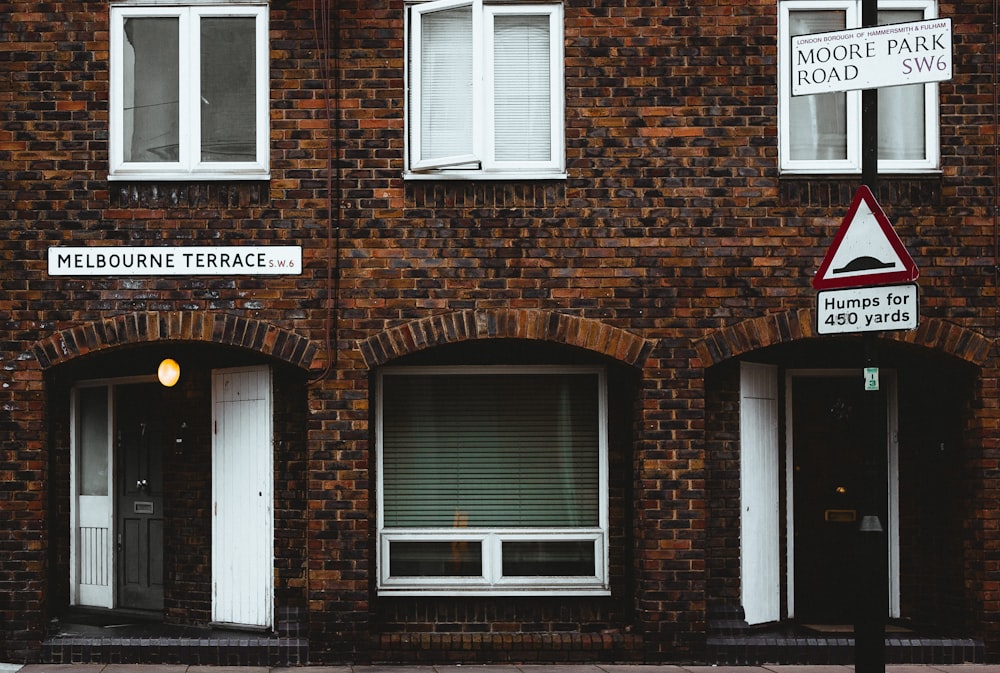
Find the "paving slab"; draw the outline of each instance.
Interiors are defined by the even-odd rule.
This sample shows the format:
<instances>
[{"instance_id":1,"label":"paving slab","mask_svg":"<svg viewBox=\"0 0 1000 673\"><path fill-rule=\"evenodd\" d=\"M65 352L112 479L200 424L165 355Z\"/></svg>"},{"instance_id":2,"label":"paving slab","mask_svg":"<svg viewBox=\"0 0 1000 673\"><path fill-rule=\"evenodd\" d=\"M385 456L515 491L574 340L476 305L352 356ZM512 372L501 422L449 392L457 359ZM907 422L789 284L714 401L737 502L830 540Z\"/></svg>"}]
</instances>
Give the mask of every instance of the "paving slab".
<instances>
[{"instance_id":1,"label":"paving slab","mask_svg":"<svg viewBox=\"0 0 1000 673\"><path fill-rule=\"evenodd\" d=\"M606 673L685 673L685 668L679 665L665 664L599 664L598 667Z\"/></svg>"},{"instance_id":2,"label":"paving slab","mask_svg":"<svg viewBox=\"0 0 1000 673\"><path fill-rule=\"evenodd\" d=\"M762 666L719 665L685 665L681 668L690 673L768 673L769 668Z\"/></svg>"},{"instance_id":3,"label":"paving slab","mask_svg":"<svg viewBox=\"0 0 1000 673\"><path fill-rule=\"evenodd\" d=\"M434 673L435 669L433 666L401 665L395 665L388 664L384 665L374 665L352 666L353 673Z\"/></svg>"},{"instance_id":4,"label":"paving slab","mask_svg":"<svg viewBox=\"0 0 1000 673\"><path fill-rule=\"evenodd\" d=\"M20 669L18 673L99 673L107 666L104 664L27 664Z\"/></svg>"},{"instance_id":5,"label":"paving slab","mask_svg":"<svg viewBox=\"0 0 1000 673\"><path fill-rule=\"evenodd\" d=\"M559 670L558 673L602 673L601 667L596 664L564 664L558 666ZM535 664L523 664L516 667L523 673L555 673L553 670L553 665Z\"/></svg>"},{"instance_id":6,"label":"paving slab","mask_svg":"<svg viewBox=\"0 0 1000 673\"><path fill-rule=\"evenodd\" d=\"M763 667L774 673L849 673L854 671L854 666L842 666L835 664L825 664L821 665L811 664L769 664ZM923 673L930 673L924 669Z\"/></svg>"}]
</instances>

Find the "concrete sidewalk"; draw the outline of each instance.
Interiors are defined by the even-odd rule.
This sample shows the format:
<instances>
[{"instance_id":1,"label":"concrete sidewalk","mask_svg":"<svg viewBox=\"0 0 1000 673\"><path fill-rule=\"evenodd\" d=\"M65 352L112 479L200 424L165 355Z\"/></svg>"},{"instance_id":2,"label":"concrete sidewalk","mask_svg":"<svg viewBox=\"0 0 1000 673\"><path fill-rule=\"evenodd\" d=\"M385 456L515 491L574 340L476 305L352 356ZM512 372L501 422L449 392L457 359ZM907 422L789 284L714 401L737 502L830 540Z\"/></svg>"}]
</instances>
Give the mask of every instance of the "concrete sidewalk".
<instances>
[{"instance_id":1,"label":"concrete sidewalk","mask_svg":"<svg viewBox=\"0 0 1000 673\"><path fill-rule=\"evenodd\" d=\"M387 665L276 667L203 666L127 664L0 664L0 673L302 673L304 668L309 670L304 673L726 673L730 671L737 673L853 673L854 666L818 665L775 665L753 666L602 664L559 664L437 665ZM909 664L890 664L885 667L886 673L1000 673L1000 664L915 665Z\"/></svg>"}]
</instances>

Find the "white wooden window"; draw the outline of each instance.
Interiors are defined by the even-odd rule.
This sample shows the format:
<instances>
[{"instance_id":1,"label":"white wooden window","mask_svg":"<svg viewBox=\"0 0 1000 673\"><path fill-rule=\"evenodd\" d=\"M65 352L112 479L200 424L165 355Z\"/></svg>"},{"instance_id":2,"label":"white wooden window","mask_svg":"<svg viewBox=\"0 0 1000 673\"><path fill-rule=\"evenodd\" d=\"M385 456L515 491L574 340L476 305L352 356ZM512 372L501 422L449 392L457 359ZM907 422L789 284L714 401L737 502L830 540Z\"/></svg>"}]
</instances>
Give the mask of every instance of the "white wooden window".
<instances>
[{"instance_id":1,"label":"white wooden window","mask_svg":"<svg viewBox=\"0 0 1000 673\"><path fill-rule=\"evenodd\" d=\"M563 19L560 4L489 4L479 0L437 0L408 6L407 75L407 177L548 178L564 176Z\"/></svg>"},{"instance_id":2,"label":"white wooden window","mask_svg":"<svg viewBox=\"0 0 1000 673\"><path fill-rule=\"evenodd\" d=\"M590 367L504 367L415 367L386 369L379 374L377 423L379 564L379 593L580 594L607 595L607 461L606 382L603 369Z\"/></svg>"},{"instance_id":3,"label":"white wooden window","mask_svg":"<svg viewBox=\"0 0 1000 673\"><path fill-rule=\"evenodd\" d=\"M268 177L268 75L269 61L267 5L236 3L232 4L149 5L116 4L111 6L110 58L110 179L260 179Z\"/></svg>"},{"instance_id":4,"label":"white wooden window","mask_svg":"<svg viewBox=\"0 0 1000 673\"><path fill-rule=\"evenodd\" d=\"M861 91L853 91L791 96L791 38L797 35L844 30L861 26L861 0L783 0L779 5L779 147L781 170L787 173L860 173L862 168ZM885 173L927 172L939 169L938 110L937 84L930 83L881 88L878 93L878 170ZM880 24L920 21L937 17L935 0L880 0L878 18Z\"/></svg>"}]
</instances>

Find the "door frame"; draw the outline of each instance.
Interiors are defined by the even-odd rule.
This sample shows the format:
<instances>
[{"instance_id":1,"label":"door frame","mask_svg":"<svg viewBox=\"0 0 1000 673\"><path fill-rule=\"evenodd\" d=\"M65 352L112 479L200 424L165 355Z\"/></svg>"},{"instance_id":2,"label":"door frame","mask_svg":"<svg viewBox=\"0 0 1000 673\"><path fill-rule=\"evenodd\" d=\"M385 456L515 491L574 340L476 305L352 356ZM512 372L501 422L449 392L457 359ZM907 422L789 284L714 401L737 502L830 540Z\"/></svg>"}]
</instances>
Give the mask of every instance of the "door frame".
<instances>
[{"instance_id":1,"label":"door frame","mask_svg":"<svg viewBox=\"0 0 1000 673\"><path fill-rule=\"evenodd\" d=\"M132 376L81 380L74 383L70 390L70 524L69 605L114 609L118 604L118 581L119 559L117 547L117 494L115 486L116 467L115 432L117 417L114 401L114 392L117 386L156 382L156 376ZM107 497L109 510L107 514L107 533L103 551L107 562L106 571L109 583L100 600L89 599L85 604L80 585L81 577L81 509L80 498L84 497L79 492L81 439L79 435L80 410L79 393L81 389L106 387L108 399L107 420Z\"/></svg>"},{"instance_id":2,"label":"door frame","mask_svg":"<svg viewBox=\"0 0 1000 673\"><path fill-rule=\"evenodd\" d=\"M880 385L886 393L886 438L887 496L888 510L887 514L888 580L889 588L888 617L900 618L899 499L898 392L896 370L880 368ZM785 371L785 465L784 469L786 516L785 524L787 577L786 588L787 613L789 618L795 618L795 584L794 467L794 440L793 415L795 392L794 383L796 378L814 378L857 377L859 387L863 380L861 368L827 368L823 369L790 369Z\"/></svg>"}]
</instances>

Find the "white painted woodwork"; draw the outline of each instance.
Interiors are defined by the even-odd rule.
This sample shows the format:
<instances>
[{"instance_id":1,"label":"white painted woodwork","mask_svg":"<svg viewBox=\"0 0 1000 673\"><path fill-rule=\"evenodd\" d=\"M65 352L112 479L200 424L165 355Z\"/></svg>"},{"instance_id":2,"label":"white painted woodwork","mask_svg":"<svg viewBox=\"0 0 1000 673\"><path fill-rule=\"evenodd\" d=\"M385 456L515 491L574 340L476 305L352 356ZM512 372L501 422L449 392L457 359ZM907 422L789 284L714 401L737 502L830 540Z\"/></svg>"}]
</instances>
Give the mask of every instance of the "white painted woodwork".
<instances>
[{"instance_id":1,"label":"white painted woodwork","mask_svg":"<svg viewBox=\"0 0 1000 673\"><path fill-rule=\"evenodd\" d=\"M780 616L780 597L781 593L779 492L778 395L777 366L742 362L740 380L741 550L741 595L746 620L750 625L779 620Z\"/></svg>"},{"instance_id":2,"label":"white painted woodwork","mask_svg":"<svg viewBox=\"0 0 1000 673\"><path fill-rule=\"evenodd\" d=\"M111 425L110 396L108 387L101 386L87 390L91 396L107 395L107 403L100 408L80 404L80 390L74 391L72 404L71 443L71 496L70 574L71 602L76 605L106 608L114 608L114 582L113 475L109 466L113 465L113 447ZM102 470L92 470L85 479L81 444L86 441L90 443L88 450L92 457L106 451L106 462ZM101 426L97 432L87 429L96 426ZM102 490L100 482L107 479ZM86 478L89 485L85 488L83 484ZM96 494L82 494L91 490Z\"/></svg>"},{"instance_id":3,"label":"white painted woodwork","mask_svg":"<svg viewBox=\"0 0 1000 673\"><path fill-rule=\"evenodd\" d=\"M273 608L273 487L271 371L268 367L248 367L213 371L213 457L212 618L214 622L260 627L271 627Z\"/></svg>"},{"instance_id":4,"label":"white painted woodwork","mask_svg":"<svg viewBox=\"0 0 1000 673\"><path fill-rule=\"evenodd\" d=\"M889 617L898 620L901 616L900 581L900 532L899 528L900 512L899 493L898 388L895 370L882 373L887 387L887 426L888 430L887 447L888 507L889 595Z\"/></svg>"},{"instance_id":5,"label":"white painted woodwork","mask_svg":"<svg viewBox=\"0 0 1000 673\"><path fill-rule=\"evenodd\" d=\"M111 498L106 496L79 496L78 502L80 518L80 523L74 540L77 544L77 605L110 608L114 607L111 509Z\"/></svg>"}]
</instances>

